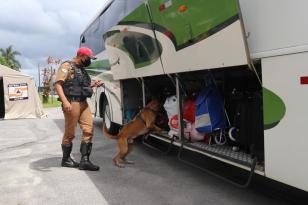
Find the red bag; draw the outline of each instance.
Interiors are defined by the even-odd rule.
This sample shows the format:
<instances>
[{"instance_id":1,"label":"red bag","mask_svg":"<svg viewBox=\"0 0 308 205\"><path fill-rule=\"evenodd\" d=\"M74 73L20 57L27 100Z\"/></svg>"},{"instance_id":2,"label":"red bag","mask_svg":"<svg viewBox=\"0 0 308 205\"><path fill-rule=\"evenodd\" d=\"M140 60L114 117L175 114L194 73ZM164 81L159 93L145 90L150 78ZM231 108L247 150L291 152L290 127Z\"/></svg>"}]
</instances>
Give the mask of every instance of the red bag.
<instances>
[{"instance_id":1,"label":"red bag","mask_svg":"<svg viewBox=\"0 0 308 205\"><path fill-rule=\"evenodd\" d=\"M195 99L191 98L188 98L190 99L185 100L183 110L183 118L188 121L194 123L195 121Z\"/></svg>"}]
</instances>

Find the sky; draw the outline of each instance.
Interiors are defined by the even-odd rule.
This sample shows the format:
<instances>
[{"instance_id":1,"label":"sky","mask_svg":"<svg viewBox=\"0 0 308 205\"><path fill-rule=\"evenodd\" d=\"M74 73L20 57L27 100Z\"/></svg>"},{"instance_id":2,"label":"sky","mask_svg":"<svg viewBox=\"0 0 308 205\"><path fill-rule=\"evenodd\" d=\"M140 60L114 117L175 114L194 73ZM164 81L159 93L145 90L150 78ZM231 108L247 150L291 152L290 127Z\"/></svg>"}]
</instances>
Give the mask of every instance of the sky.
<instances>
[{"instance_id":1,"label":"sky","mask_svg":"<svg viewBox=\"0 0 308 205\"><path fill-rule=\"evenodd\" d=\"M13 48L21 53L17 58L21 64L21 72L34 76L38 83L38 65L45 67L48 56L65 60L69 60L75 56L79 43L80 34L97 13L102 9L107 0L0 0L0 48L6 48L12 44Z\"/></svg>"}]
</instances>

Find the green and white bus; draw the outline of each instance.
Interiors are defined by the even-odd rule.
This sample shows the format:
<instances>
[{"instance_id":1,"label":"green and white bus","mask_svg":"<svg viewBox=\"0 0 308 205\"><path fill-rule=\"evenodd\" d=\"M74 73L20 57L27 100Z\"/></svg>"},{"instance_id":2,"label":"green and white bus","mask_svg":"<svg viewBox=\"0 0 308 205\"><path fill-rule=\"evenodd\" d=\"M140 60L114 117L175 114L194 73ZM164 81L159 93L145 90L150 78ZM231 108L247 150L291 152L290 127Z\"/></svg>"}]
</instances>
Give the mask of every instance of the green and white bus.
<instances>
[{"instance_id":1,"label":"green and white bus","mask_svg":"<svg viewBox=\"0 0 308 205\"><path fill-rule=\"evenodd\" d=\"M265 0L250 1L249 0L112 0L107 3L81 35L80 46L89 46L100 59L93 63L92 72L106 83L104 87L98 89L92 99L93 114L103 117L111 129L123 124L131 119L131 114L140 109L152 96L167 90L176 94L178 100L179 122L179 140L169 136L150 133L147 139L152 138L179 147L179 151L188 150L195 152L251 172L250 176L257 174L308 192L308 153L306 131L306 123L308 119L308 71L308 28L305 24L308 14L304 9L308 7L308 2L304 0L293 1ZM253 119L247 121L247 127L251 127L251 133L258 136L252 144L255 148L249 152L240 151L234 152L231 145L210 145L200 142L189 143L184 139L183 132L182 108L187 86L190 82L200 82L210 71L225 100L225 108L231 107L228 94L232 92L234 87L243 92L258 92L262 97L262 104L253 111L262 116L257 122ZM234 117L229 111L228 117L231 124ZM244 186L248 184L251 178L249 178Z\"/></svg>"}]
</instances>

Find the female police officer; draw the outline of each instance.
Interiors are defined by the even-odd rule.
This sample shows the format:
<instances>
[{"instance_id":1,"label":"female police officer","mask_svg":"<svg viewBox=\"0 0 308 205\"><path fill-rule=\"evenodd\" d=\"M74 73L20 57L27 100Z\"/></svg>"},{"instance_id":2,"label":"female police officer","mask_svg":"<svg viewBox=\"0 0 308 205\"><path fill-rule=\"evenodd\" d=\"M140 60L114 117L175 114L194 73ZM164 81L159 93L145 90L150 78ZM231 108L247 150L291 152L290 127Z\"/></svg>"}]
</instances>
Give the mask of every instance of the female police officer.
<instances>
[{"instance_id":1,"label":"female police officer","mask_svg":"<svg viewBox=\"0 0 308 205\"><path fill-rule=\"evenodd\" d=\"M65 124L65 129L62 141L62 146L63 156L61 166L78 168L82 170L98 171L100 167L91 163L89 159L92 147L93 127L93 121L91 112L86 100L86 99L93 94L92 87L100 86L103 82L97 81L91 83L91 79L85 70L91 63L91 59L96 59L93 55L93 53L90 48L82 47L77 50L77 55L73 60L62 63L58 70L56 78L55 87L56 92L57 92L62 103L62 109L64 114ZM75 136L75 129L78 121L82 130L81 146L80 144L81 159L79 164L73 160L70 156L72 149L72 142Z\"/></svg>"}]
</instances>

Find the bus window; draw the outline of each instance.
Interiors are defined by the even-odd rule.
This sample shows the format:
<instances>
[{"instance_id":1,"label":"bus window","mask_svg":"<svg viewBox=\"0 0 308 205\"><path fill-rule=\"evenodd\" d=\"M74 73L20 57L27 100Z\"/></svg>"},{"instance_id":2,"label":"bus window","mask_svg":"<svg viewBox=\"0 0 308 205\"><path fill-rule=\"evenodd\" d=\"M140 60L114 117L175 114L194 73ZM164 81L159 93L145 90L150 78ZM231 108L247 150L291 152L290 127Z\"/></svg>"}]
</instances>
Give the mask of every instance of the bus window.
<instances>
[{"instance_id":1,"label":"bus window","mask_svg":"<svg viewBox=\"0 0 308 205\"><path fill-rule=\"evenodd\" d=\"M134 10L139 6L145 2L145 0L129 0L131 1L126 1L126 5L125 9L126 7L125 15L129 14L130 13Z\"/></svg>"},{"instance_id":2,"label":"bus window","mask_svg":"<svg viewBox=\"0 0 308 205\"><path fill-rule=\"evenodd\" d=\"M98 19L96 19L82 35L80 46L82 47L83 46L91 48L92 50L95 55L104 50L105 48L102 35L103 22L102 22L99 17Z\"/></svg>"},{"instance_id":3,"label":"bus window","mask_svg":"<svg viewBox=\"0 0 308 205\"><path fill-rule=\"evenodd\" d=\"M85 37L83 35L81 38L81 43L85 43Z\"/></svg>"},{"instance_id":4,"label":"bus window","mask_svg":"<svg viewBox=\"0 0 308 205\"><path fill-rule=\"evenodd\" d=\"M85 46L91 48L94 54L96 55L101 52L105 50L105 48L103 36L106 32L118 23L124 16L125 0L114 0L106 9L89 27L82 35L81 40L80 46Z\"/></svg>"},{"instance_id":5,"label":"bus window","mask_svg":"<svg viewBox=\"0 0 308 205\"><path fill-rule=\"evenodd\" d=\"M128 53L134 63L136 68L140 68L146 65L148 65L156 61L159 57L161 53L161 48L160 44L154 42L156 41L151 37L140 33L132 32L125 32L118 35L123 35L122 42L118 43L122 46L118 47ZM156 47L159 46L158 48Z\"/></svg>"},{"instance_id":6,"label":"bus window","mask_svg":"<svg viewBox=\"0 0 308 205\"><path fill-rule=\"evenodd\" d=\"M117 25L119 21L123 19L125 15L125 4L127 0L115 0L111 5L108 10L107 9L101 17L101 19L104 23L103 34L104 34L114 26L116 26Z\"/></svg>"}]
</instances>

